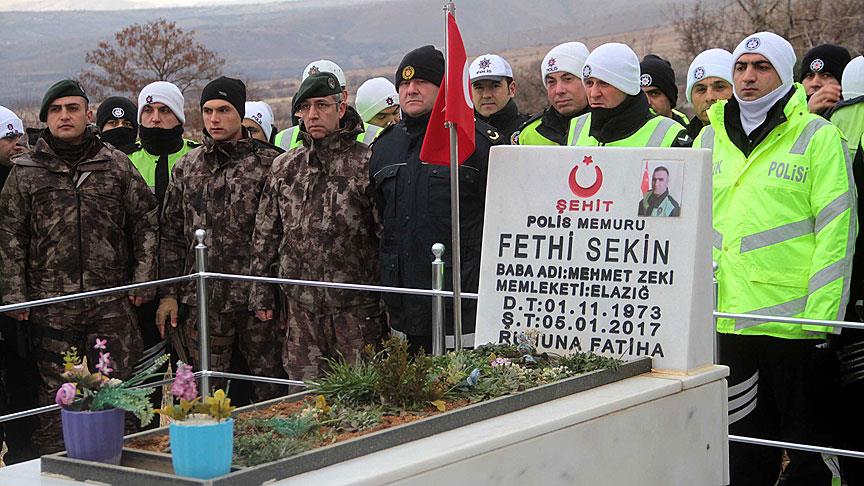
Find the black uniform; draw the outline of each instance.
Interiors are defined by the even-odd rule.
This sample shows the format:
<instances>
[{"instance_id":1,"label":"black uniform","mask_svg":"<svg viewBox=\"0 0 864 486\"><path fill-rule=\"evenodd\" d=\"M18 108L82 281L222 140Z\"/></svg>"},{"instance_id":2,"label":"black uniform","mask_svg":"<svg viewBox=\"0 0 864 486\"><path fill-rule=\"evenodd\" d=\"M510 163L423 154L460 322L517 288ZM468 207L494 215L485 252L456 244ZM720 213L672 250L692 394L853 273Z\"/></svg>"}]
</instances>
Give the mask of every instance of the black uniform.
<instances>
[{"instance_id":1,"label":"black uniform","mask_svg":"<svg viewBox=\"0 0 864 486\"><path fill-rule=\"evenodd\" d=\"M506 105L502 109L488 117L484 117L475 110L475 119L482 121L495 128L505 142L509 141L513 133L524 123L531 118L529 114L520 114L515 100L511 98Z\"/></svg>"},{"instance_id":2,"label":"black uniform","mask_svg":"<svg viewBox=\"0 0 864 486\"><path fill-rule=\"evenodd\" d=\"M445 288L452 289L450 175L449 167L422 163L419 157L429 115L419 118L404 117L401 122L382 131L373 145L370 163L370 175L375 191L376 204L383 227L380 243L380 272L382 285L415 288L431 288L432 245L439 242L445 244ZM476 121L476 151L460 166L461 268L462 289L467 292L477 292L479 279L481 245L489 148L503 140L496 130L481 121ZM388 307L392 328L407 334L413 349L431 348L431 297L384 293L384 300ZM475 332L476 301L464 299L462 303L463 319L463 335ZM452 299L445 299L448 308L445 320L447 334L452 334Z\"/></svg>"}]
</instances>

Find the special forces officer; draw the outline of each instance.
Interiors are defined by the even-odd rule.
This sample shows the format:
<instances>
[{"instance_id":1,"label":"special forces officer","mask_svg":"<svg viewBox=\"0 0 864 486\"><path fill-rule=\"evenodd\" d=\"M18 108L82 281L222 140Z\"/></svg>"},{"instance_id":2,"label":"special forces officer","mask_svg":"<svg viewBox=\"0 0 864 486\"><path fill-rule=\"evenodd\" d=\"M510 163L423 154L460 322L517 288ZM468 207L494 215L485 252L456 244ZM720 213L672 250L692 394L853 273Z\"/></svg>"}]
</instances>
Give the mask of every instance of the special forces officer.
<instances>
[{"instance_id":1,"label":"special forces officer","mask_svg":"<svg viewBox=\"0 0 864 486\"><path fill-rule=\"evenodd\" d=\"M588 112L589 106L582 80L582 68L589 53L587 47L582 42L568 42L555 47L546 54L541 65L541 78L546 88L549 105L545 110L529 119L519 130L512 135L510 140L512 144L527 145L565 145L570 121L574 118Z\"/></svg>"},{"instance_id":2,"label":"special forces officer","mask_svg":"<svg viewBox=\"0 0 864 486\"><path fill-rule=\"evenodd\" d=\"M567 143L573 146L661 147L688 145L692 142L686 134L686 129L672 119L651 113L647 99L640 87L640 68L638 57L628 46L618 43L607 43L596 48L587 58L582 72L583 82L592 111L571 120Z\"/></svg>"},{"instance_id":3,"label":"special forces officer","mask_svg":"<svg viewBox=\"0 0 864 486\"><path fill-rule=\"evenodd\" d=\"M787 40L771 32L760 32L743 39L733 52L734 98L716 103L708 110L711 126L705 127L693 147L713 148L713 258L719 265L719 311L830 320L842 320L846 306L856 230L855 201L850 160L839 130L821 117L808 112L804 88L792 80L796 54ZM729 389L729 433L815 445L825 440L827 420L836 404L822 399L826 394L828 350L823 345L832 327L736 319L718 319L720 363L730 366ZM732 484L774 484L781 468L781 455L777 449L730 443L730 464ZM829 485L832 475L818 454L789 449L782 484Z\"/></svg>"},{"instance_id":4,"label":"special forces officer","mask_svg":"<svg viewBox=\"0 0 864 486\"><path fill-rule=\"evenodd\" d=\"M39 118L48 125L32 152L15 158L12 171L0 195L0 257L2 261L3 303L10 304L152 280L156 277L156 202L144 181L123 153L102 143L87 124L92 118L87 96L77 82L66 79L51 86L43 98ZM142 341L131 305L138 305L152 298L153 290L132 291L129 296L112 295L12 312L17 320L27 320L40 341L37 361L40 377L39 399L42 406L53 403L55 393L62 383L63 353L73 346L91 358L95 338L106 339L115 378L126 378L142 351ZM59 413L40 414L40 426L33 440L44 454L61 449Z\"/></svg>"},{"instance_id":5,"label":"special forces officer","mask_svg":"<svg viewBox=\"0 0 864 486\"><path fill-rule=\"evenodd\" d=\"M304 145L275 159L263 193L256 220L251 272L255 275L270 275L271 265L277 265L279 277L353 283L375 281L378 256L377 222L374 214L372 189L368 176L369 147L355 140L361 126L359 115L344 100L336 77L328 72L309 76L302 84L293 99L294 111L301 114L300 135ZM287 336L282 353L282 363L290 378L300 380L316 378L326 367L325 358L356 362L365 346L378 344L385 334L386 322L379 295L375 293L293 286L284 286L282 290L286 303ZM262 322L273 319L274 302L271 285L254 284L250 306Z\"/></svg>"},{"instance_id":6,"label":"special forces officer","mask_svg":"<svg viewBox=\"0 0 864 486\"><path fill-rule=\"evenodd\" d=\"M380 249L380 274L382 285L429 289L431 282L432 244L451 242L450 174L447 167L426 164L420 160L420 152L429 119L445 71L443 54L430 45L410 51L401 61L395 77L403 114L402 121L385 129L374 144L370 165L370 175L374 185L378 211L383 227ZM465 291L476 291L478 285L481 242L489 149L500 137L494 129L478 120L475 151L459 168L460 187L462 284ZM431 299L399 294L384 294L392 327L406 334L413 350L425 349L432 352ZM476 307L476 303L467 300L462 303L464 343L472 346ZM452 335L451 312L447 312L447 332ZM453 280L448 270L445 282ZM449 247L444 260L450 262Z\"/></svg>"},{"instance_id":7,"label":"special forces officer","mask_svg":"<svg viewBox=\"0 0 864 486\"><path fill-rule=\"evenodd\" d=\"M209 249L208 266L211 271L248 275L251 258L252 237L259 199L273 160L279 153L275 147L249 137L241 125L244 114L246 90L242 81L221 76L204 87L200 102L206 132L204 145L192 150L177 163L166 195L160 230L160 272L166 277L192 273L195 267L194 248L196 243L194 233L198 228L206 231L205 243ZM273 321L259 322L248 308L249 285L239 281L215 280L209 284L209 324L211 343L211 370L228 371L232 363L232 352L235 340L253 375L274 377L280 375L276 325ZM178 300L185 305L186 312L182 331L187 337L189 350L195 362L199 362L197 317L198 304L194 282L170 287L162 298L157 313L157 325L163 328L168 317L173 327L178 324ZM272 396L278 390L268 385L254 385L255 398L259 400Z\"/></svg>"}]
</instances>

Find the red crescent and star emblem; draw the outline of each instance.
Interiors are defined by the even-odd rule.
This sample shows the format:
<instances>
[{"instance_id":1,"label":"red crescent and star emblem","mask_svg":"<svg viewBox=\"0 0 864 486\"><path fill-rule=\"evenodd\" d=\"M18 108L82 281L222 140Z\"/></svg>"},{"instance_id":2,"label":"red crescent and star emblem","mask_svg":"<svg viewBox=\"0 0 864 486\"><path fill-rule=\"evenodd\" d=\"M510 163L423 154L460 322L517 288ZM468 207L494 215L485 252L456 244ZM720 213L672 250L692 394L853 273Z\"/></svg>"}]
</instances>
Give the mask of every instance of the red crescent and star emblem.
<instances>
[{"instance_id":1,"label":"red crescent and star emblem","mask_svg":"<svg viewBox=\"0 0 864 486\"><path fill-rule=\"evenodd\" d=\"M597 193L602 185L603 181L603 173L599 166L594 165L596 179L594 183L588 187L584 187L580 185L576 178L577 172L579 168L579 164L574 166L569 175L568 181L571 190L576 197L587 198L591 197ZM590 166L593 162L593 158L590 156L585 156L581 162L586 166Z\"/></svg>"}]
</instances>

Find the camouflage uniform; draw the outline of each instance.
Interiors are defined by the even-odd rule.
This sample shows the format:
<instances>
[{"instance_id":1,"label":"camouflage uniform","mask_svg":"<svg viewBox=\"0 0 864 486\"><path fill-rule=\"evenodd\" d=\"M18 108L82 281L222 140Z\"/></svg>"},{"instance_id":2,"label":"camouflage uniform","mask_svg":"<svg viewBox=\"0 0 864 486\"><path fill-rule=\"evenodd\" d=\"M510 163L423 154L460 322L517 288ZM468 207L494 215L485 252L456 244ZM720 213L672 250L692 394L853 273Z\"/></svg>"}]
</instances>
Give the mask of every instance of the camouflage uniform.
<instances>
[{"instance_id":1,"label":"camouflage uniform","mask_svg":"<svg viewBox=\"0 0 864 486\"><path fill-rule=\"evenodd\" d=\"M248 138L227 142L216 142L207 136L204 145L191 151L176 163L166 194L160 229L160 272L164 278L191 273L195 270L194 233L198 228L206 230L205 244L208 248L208 271L236 274L248 274L249 270L252 238L258 202L273 160L280 153L274 146ZM279 333L276 322L260 323L248 309L250 285L245 282L213 279L208 281L209 327L211 339L211 370L229 371L235 335L243 336L240 348L249 365L252 374L273 377L281 376L276 339ZM181 321L194 363L199 363L196 282L186 282L168 289L167 294L186 306L185 317ZM255 384L255 392L259 400L273 396L281 389L274 386Z\"/></svg>"},{"instance_id":2,"label":"camouflage uniform","mask_svg":"<svg viewBox=\"0 0 864 486\"><path fill-rule=\"evenodd\" d=\"M367 174L370 153L368 147L354 140L361 128L356 111L350 108L341 121L341 128L323 139L313 141L307 132L300 132L304 145L276 158L261 200L257 217L251 272L257 275L272 275L271 266L278 266L278 277L353 283L369 283L377 278L378 245L373 197ZM375 293L296 286L283 286L288 334L283 349L283 364L291 379L308 379L319 375L323 365L322 357L338 358L340 354L349 362L354 362L365 344L377 344L387 331L379 296ZM275 309L272 286L255 283L250 304L253 310Z\"/></svg>"},{"instance_id":3,"label":"camouflage uniform","mask_svg":"<svg viewBox=\"0 0 864 486\"><path fill-rule=\"evenodd\" d=\"M146 281L155 279L157 220L156 200L125 154L101 143L97 138L83 159L72 168L55 154L45 139L40 138L32 153L15 158L13 169L0 195L0 255L2 259L3 301L8 304ZM126 378L143 349L135 316L126 297L115 295L32 308L28 323L37 341L37 362L42 380L39 391L40 404L53 404L54 394L61 383L62 353L74 345L80 351L91 350L95 337L107 338L116 377ZM40 428L34 439L43 452L59 449L59 413L40 415ZM149 300L154 292L151 288L132 292Z\"/></svg>"}]
</instances>

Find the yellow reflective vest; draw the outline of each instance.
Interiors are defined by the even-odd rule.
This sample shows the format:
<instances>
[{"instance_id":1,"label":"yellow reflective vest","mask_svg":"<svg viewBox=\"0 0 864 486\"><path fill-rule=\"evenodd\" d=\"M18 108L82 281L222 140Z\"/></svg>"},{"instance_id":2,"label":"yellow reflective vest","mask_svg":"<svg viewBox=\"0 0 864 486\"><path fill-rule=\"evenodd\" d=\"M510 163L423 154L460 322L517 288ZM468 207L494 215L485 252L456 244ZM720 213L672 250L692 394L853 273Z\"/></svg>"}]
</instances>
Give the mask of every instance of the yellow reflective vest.
<instances>
[{"instance_id":1,"label":"yellow reflective vest","mask_svg":"<svg viewBox=\"0 0 864 486\"><path fill-rule=\"evenodd\" d=\"M704 128L694 143L694 148L713 148L713 258L719 265L717 278L719 283L718 309L723 312L830 320L843 319L847 302L852 258L857 230L855 193L850 158L840 131L821 117L809 113L803 87L796 83L796 90L784 108L786 120L775 127L747 157L730 139L724 125L725 100L717 103L709 109L710 125ZM716 329L723 333L770 336L789 339L824 339L831 327L719 318Z\"/></svg>"},{"instance_id":2,"label":"yellow reflective vest","mask_svg":"<svg viewBox=\"0 0 864 486\"><path fill-rule=\"evenodd\" d=\"M571 120L567 143L571 146L596 146L625 147L670 147L678 135L685 127L672 119L660 116L655 116L651 118L638 130L627 138L603 144L590 135L591 113L587 113Z\"/></svg>"}]
</instances>

